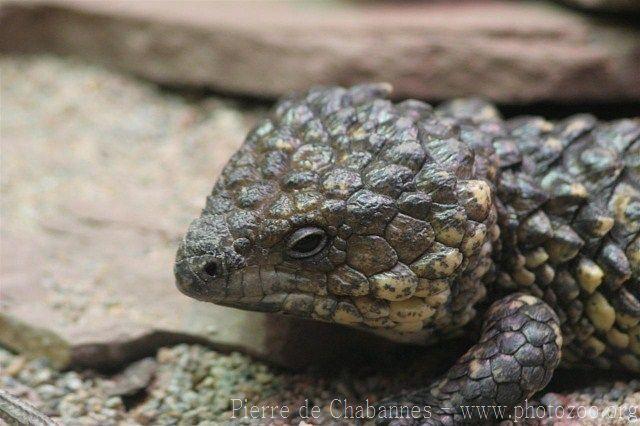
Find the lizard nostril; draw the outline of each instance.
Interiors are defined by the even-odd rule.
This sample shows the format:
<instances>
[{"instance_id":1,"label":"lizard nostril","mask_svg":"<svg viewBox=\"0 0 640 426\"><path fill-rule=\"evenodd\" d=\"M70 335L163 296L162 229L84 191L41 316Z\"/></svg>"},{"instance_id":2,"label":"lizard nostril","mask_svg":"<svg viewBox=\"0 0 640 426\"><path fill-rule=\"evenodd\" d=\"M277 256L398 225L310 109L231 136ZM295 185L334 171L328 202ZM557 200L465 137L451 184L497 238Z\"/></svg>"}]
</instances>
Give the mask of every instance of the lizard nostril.
<instances>
[{"instance_id":1,"label":"lizard nostril","mask_svg":"<svg viewBox=\"0 0 640 426\"><path fill-rule=\"evenodd\" d=\"M206 274L212 278L216 278L219 272L219 270L218 266L215 261L210 261L212 262L208 262L204 267L203 270Z\"/></svg>"}]
</instances>

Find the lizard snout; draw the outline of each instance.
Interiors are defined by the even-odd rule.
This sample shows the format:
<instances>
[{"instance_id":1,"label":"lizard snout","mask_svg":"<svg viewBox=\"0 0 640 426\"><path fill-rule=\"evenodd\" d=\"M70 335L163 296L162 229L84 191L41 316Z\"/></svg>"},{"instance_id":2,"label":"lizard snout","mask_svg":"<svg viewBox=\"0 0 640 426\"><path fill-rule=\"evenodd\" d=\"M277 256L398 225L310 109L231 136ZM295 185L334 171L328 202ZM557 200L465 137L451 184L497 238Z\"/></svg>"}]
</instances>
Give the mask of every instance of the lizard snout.
<instances>
[{"instance_id":1,"label":"lizard snout","mask_svg":"<svg viewBox=\"0 0 640 426\"><path fill-rule=\"evenodd\" d=\"M219 259L212 255L205 255L184 257L184 242L178 250L174 271L177 286L181 292L189 296L200 300L209 301L220 300L224 298L225 292L225 275L223 262Z\"/></svg>"},{"instance_id":2,"label":"lizard snout","mask_svg":"<svg viewBox=\"0 0 640 426\"><path fill-rule=\"evenodd\" d=\"M193 222L178 249L174 269L176 284L180 291L189 296L203 301L216 302L223 300L227 295L230 272L242 264L244 259L228 247L229 234L225 222L218 217L197 219Z\"/></svg>"}]
</instances>

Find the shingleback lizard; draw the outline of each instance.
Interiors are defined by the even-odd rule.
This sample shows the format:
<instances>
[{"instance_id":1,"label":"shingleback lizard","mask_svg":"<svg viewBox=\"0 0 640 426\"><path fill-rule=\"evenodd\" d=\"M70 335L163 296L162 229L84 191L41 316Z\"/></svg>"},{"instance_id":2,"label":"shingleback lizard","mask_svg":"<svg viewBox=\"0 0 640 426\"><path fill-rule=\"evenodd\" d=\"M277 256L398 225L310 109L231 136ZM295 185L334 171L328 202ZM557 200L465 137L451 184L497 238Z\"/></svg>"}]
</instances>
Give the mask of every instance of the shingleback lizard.
<instances>
[{"instance_id":1,"label":"shingleback lizard","mask_svg":"<svg viewBox=\"0 0 640 426\"><path fill-rule=\"evenodd\" d=\"M546 386L558 365L625 369L638 376L640 365L640 118L603 122L585 113L555 122L532 116L503 120L493 106L480 100L456 100L435 108L416 100L394 103L387 99L392 87L386 84L370 84L347 88L318 88L280 100L270 118L259 122L227 164L208 198L201 216L192 222L179 248L174 269L181 292L200 300L243 309L280 313L358 327L400 342L430 344L453 336L468 335L474 343L442 378L419 390L381 401L377 413L379 422L453 424L479 420L462 418L461 406L515 406ZM413 407L431 407L417 415L398 410Z\"/></svg>"}]
</instances>

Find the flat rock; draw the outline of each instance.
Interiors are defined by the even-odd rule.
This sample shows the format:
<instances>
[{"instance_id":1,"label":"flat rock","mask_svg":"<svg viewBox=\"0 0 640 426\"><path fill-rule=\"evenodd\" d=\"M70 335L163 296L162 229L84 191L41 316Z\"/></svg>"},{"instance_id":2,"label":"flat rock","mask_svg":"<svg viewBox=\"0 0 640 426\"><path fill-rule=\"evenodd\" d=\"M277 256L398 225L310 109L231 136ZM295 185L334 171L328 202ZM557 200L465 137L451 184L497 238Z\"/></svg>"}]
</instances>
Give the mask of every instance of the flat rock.
<instances>
[{"instance_id":1,"label":"flat rock","mask_svg":"<svg viewBox=\"0 0 640 426\"><path fill-rule=\"evenodd\" d=\"M261 111L239 109L236 105L209 98L191 102L169 95L138 81L91 66L50 57L16 58L1 58L2 75L2 139L2 196L0 292L0 344L31 357L45 355L58 367L116 368L127 362L153 353L158 347L183 342L201 342L222 350L238 349L261 358L295 367L332 352L319 350L323 341L336 345L352 341L322 325L307 327L306 323L197 302L181 294L174 285L172 266L177 244L190 221L198 215L218 173Z\"/></svg>"},{"instance_id":2,"label":"flat rock","mask_svg":"<svg viewBox=\"0 0 640 426\"><path fill-rule=\"evenodd\" d=\"M168 85L208 88L225 93L272 98L316 84L349 84L367 81L388 81L395 86L395 96L420 98L432 101L459 96L480 95L502 103L553 102L634 102L640 100L640 29L620 22L597 19L554 3L500 0L465 2L162 2L139 1L86 2L59 0L46 3L6 3L2 9L0 27L0 51L46 51L77 56ZM622 0L600 2L622 4Z\"/></svg>"}]
</instances>

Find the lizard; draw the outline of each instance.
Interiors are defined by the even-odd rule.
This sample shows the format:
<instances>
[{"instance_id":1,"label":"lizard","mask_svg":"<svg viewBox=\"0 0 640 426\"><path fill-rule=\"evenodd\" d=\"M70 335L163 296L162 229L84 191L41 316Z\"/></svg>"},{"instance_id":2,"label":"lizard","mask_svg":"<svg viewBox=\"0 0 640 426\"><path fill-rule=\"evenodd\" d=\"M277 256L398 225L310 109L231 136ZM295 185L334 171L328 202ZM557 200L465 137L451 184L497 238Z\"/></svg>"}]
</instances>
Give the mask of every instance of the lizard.
<instances>
[{"instance_id":1,"label":"lizard","mask_svg":"<svg viewBox=\"0 0 640 426\"><path fill-rule=\"evenodd\" d=\"M192 298L225 306L342 324L375 333L397 342L430 345L451 337L468 336L470 347L441 378L418 389L384 399L377 405L377 421L382 424L455 424L480 421L463 415L464 406L517 406L547 385L558 365L569 368L623 369L638 377L640 367L640 118L603 122L586 113L554 121L533 115L503 119L495 106L481 99L452 100L435 107L418 100L391 101L391 84L375 83L349 87L317 87L282 98L269 116L256 125L222 171L200 215L190 225L177 250L174 272L178 289Z\"/></svg>"}]
</instances>

